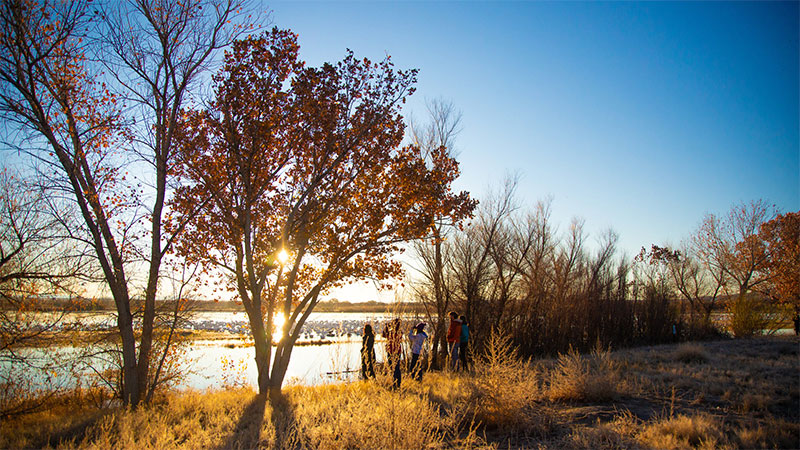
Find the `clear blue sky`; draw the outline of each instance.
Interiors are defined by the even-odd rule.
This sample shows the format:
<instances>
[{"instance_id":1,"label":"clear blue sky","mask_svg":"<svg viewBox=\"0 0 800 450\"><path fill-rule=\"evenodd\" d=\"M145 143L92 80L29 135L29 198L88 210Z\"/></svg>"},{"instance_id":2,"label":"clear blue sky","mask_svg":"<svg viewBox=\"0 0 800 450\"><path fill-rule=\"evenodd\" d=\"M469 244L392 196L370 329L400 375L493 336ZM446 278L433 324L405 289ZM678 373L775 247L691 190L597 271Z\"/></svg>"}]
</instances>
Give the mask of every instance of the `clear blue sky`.
<instances>
[{"instance_id":1,"label":"clear blue sky","mask_svg":"<svg viewBox=\"0 0 800 450\"><path fill-rule=\"evenodd\" d=\"M547 2L272 2L273 24L299 33L301 56L312 66L342 58L346 48L376 61L389 53L398 68L420 68L418 89L405 111L422 118L425 99L440 97L451 100L463 113L463 130L457 141L462 174L457 186L479 197L511 171L521 174L520 197L530 204L551 194L555 221L564 229L574 215L585 219L592 243L599 232L610 227L620 234L620 248L630 255L652 243L677 242L694 230L706 212L723 213L734 203L764 198L785 211L800 210L799 91L798 2L615 3Z\"/></svg>"}]
</instances>

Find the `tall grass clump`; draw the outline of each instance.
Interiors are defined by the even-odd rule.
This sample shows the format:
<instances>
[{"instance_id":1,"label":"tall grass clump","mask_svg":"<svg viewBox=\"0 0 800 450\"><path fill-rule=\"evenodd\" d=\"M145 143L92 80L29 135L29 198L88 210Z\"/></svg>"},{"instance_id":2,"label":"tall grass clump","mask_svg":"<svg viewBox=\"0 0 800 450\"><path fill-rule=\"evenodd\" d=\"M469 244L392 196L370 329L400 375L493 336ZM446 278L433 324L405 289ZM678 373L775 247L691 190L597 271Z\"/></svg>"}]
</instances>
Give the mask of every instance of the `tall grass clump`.
<instances>
[{"instance_id":1,"label":"tall grass clump","mask_svg":"<svg viewBox=\"0 0 800 450\"><path fill-rule=\"evenodd\" d=\"M572 348L568 353L559 355L556 366L551 373L547 396L551 401L574 402L596 402L614 399L618 394L620 380L614 363L611 358L609 351L595 350L590 357L585 357Z\"/></svg>"},{"instance_id":2,"label":"tall grass clump","mask_svg":"<svg viewBox=\"0 0 800 450\"><path fill-rule=\"evenodd\" d=\"M641 427L640 422L631 413L624 413L611 421L604 423L599 422L593 427L586 426L578 428L571 433L567 441L569 448L591 450L612 450L625 449L630 450L647 448L638 443L635 439L636 434Z\"/></svg>"},{"instance_id":3,"label":"tall grass clump","mask_svg":"<svg viewBox=\"0 0 800 450\"><path fill-rule=\"evenodd\" d=\"M680 415L665 419L646 425L638 437L639 442L649 447L666 450L691 448L710 449L720 448L724 442L724 434L719 424L709 415L701 414L692 416Z\"/></svg>"},{"instance_id":4,"label":"tall grass clump","mask_svg":"<svg viewBox=\"0 0 800 450\"><path fill-rule=\"evenodd\" d=\"M769 448L784 449L793 449L800 448L800 424L776 418L771 418L755 426L742 426L736 433L738 448L749 449L765 449Z\"/></svg>"},{"instance_id":5,"label":"tall grass clump","mask_svg":"<svg viewBox=\"0 0 800 450\"><path fill-rule=\"evenodd\" d=\"M709 361L710 357L702 345L695 343L683 343L676 348L673 354L673 358L678 361L685 363L703 363Z\"/></svg>"},{"instance_id":6,"label":"tall grass clump","mask_svg":"<svg viewBox=\"0 0 800 450\"><path fill-rule=\"evenodd\" d=\"M528 363L519 357L509 336L493 330L487 340L484 352L477 358L475 368L476 372L472 380L476 390L477 400L475 406L476 418L485 425L491 427L500 427L510 430L542 431L546 424L533 406L534 402L540 397L540 390L535 372L530 368Z\"/></svg>"}]
</instances>

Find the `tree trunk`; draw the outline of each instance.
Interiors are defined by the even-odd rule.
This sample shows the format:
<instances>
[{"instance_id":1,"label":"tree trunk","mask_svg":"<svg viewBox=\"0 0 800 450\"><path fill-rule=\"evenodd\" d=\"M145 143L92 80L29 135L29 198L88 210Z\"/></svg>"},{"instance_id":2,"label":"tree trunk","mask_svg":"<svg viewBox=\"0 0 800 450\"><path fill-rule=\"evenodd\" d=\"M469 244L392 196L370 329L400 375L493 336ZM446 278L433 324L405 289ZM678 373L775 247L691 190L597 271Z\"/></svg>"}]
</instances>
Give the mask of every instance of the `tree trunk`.
<instances>
[{"instance_id":1,"label":"tree trunk","mask_svg":"<svg viewBox=\"0 0 800 450\"><path fill-rule=\"evenodd\" d=\"M159 274L162 257L161 240L161 230L162 214L166 188L166 163L161 155L166 153L162 150L157 156L156 179L156 198L153 208L151 246L151 256L147 288L145 294L145 302L142 323L142 333L140 345L138 368L138 384L140 393L147 392L155 317L155 302L157 294ZM158 380L152 380L154 384Z\"/></svg>"},{"instance_id":2,"label":"tree trunk","mask_svg":"<svg viewBox=\"0 0 800 450\"><path fill-rule=\"evenodd\" d=\"M123 403L127 405L136 405L141 397L137 380L136 343L127 291L125 287L111 285L112 295L115 301L118 313L117 327L119 331L122 344L122 392L121 392Z\"/></svg>"},{"instance_id":3,"label":"tree trunk","mask_svg":"<svg viewBox=\"0 0 800 450\"><path fill-rule=\"evenodd\" d=\"M268 394L271 384L270 375L271 349L271 340L267 337L263 322L259 317L256 321L252 317L250 321L251 329L253 334L255 351L255 357L257 368L258 384L259 394Z\"/></svg>"}]
</instances>

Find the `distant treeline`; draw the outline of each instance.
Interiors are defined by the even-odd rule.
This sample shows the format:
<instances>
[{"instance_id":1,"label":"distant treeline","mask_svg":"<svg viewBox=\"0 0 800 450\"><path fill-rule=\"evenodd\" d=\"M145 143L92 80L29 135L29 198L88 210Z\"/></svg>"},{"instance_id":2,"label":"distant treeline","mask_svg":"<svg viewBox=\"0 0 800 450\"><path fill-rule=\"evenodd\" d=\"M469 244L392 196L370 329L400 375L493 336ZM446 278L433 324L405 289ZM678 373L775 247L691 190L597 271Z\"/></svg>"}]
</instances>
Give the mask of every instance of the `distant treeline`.
<instances>
[{"instance_id":1,"label":"distant treeline","mask_svg":"<svg viewBox=\"0 0 800 450\"><path fill-rule=\"evenodd\" d=\"M33 298L28 301L36 301L38 310L67 311L115 311L113 299L109 298L86 298L82 297L64 298L51 298ZM315 312L388 313L395 312L396 305L389 303L375 301L355 302L334 300L320 302L315 308ZM195 311L203 311L234 312L243 311L242 304L234 301L194 300L187 303L188 309ZM404 313L413 312L421 312L422 305L412 304L403 304ZM7 310L15 308L11 306L7 299L0 299L0 310Z\"/></svg>"},{"instance_id":2,"label":"distant treeline","mask_svg":"<svg viewBox=\"0 0 800 450\"><path fill-rule=\"evenodd\" d=\"M321 301L314 309L315 312L347 312L358 313L362 312L367 313L391 313L395 310L395 305L388 303L375 301L355 302L333 300L331 301ZM197 311L243 311L242 304L232 301L195 301L192 308ZM404 305L405 311L410 307L417 307L421 308L421 305Z\"/></svg>"}]
</instances>

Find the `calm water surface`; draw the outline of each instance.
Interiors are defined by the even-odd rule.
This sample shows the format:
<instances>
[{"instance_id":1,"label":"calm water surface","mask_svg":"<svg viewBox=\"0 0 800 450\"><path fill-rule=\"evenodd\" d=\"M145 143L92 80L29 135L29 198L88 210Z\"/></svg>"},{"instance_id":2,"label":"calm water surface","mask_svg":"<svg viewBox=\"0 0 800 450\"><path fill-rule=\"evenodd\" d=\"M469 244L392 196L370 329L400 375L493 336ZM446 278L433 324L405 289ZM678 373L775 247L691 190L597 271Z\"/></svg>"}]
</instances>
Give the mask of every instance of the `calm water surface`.
<instances>
[{"instance_id":1,"label":"calm water surface","mask_svg":"<svg viewBox=\"0 0 800 450\"><path fill-rule=\"evenodd\" d=\"M360 331L365 323L371 323L380 331L377 325L391 318L388 314L358 313L312 313L306 323L301 340L325 338L333 343L322 345L298 345L294 347L283 385L289 383L309 385L354 379L359 376L361 339ZM255 353L251 340L232 339L228 340L199 340L192 342L186 356L193 369L183 386L200 389L224 387L234 383L255 386L257 382L257 372L254 357ZM199 323L206 321L225 323L247 322L245 312L204 312L196 315L194 322ZM378 341L375 346L378 361L383 361L384 351L382 342ZM336 334L336 338L329 335ZM246 342L251 345L242 345Z\"/></svg>"},{"instance_id":2,"label":"calm water surface","mask_svg":"<svg viewBox=\"0 0 800 450\"><path fill-rule=\"evenodd\" d=\"M283 384L312 385L358 379L360 372L361 331L365 323L372 323L378 333L382 323L392 317L387 314L359 313L312 313L305 325L300 341L324 339L333 343L321 345L295 345ZM257 374L252 339L242 339L231 333L231 339L197 340L190 342L183 357L187 375L178 389L214 389L237 385L257 386ZM191 326L196 329L214 329L224 331L229 329L228 324L246 325L247 319L245 312L203 312L195 314ZM112 313L74 313L65 318L64 322L79 322L85 326L112 327L117 323ZM63 355L78 354L81 349L66 346L55 349L23 349L21 353L32 356L46 358L48 353L58 352ZM37 373L31 375L30 384L42 388L48 387L43 377ZM375 347L378 361L384 361L383 341L377 340ZM94 365L101 370L109 365L96 361ZM8 365L0 362L0 370L8 370ZM59 369L53 369L51 373L57 373ZM61 373L58 378L67 379Z\"/></svg>"},{"instance_id":3,"label":"calm water surface","mask_svg":"<svg viewBox=\"0 0 800 450\"><path fill-rule=\"evenodd\" d=\"M200 389L225 387L235 384L257 385L257 374L253 346L241 347L241 340L229 341L194 341L186 356L191 362L192 372L181 387ZM294 346L284 383L311 385L354 379L359 377L361 340L348 340L325 345L314 345ZM379 355L378 359L382 360L381 344L376 344L376 351Z\"/></svg>"}]
</instances>

